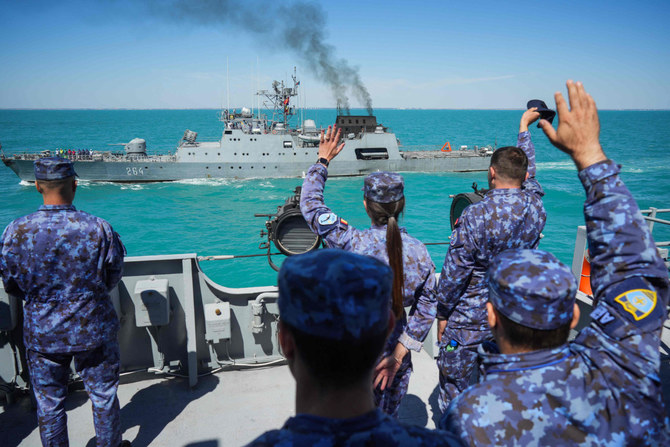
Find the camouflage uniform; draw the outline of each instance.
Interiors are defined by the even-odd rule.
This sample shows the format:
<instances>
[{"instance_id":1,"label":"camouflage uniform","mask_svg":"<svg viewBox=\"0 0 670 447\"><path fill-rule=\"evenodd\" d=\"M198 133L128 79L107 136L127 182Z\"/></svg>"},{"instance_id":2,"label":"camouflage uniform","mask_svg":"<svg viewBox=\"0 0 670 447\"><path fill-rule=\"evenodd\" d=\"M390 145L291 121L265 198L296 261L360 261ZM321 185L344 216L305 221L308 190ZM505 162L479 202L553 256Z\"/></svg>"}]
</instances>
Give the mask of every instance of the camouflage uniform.
<instances>
[{"instance_id":1,"label":"camouflage uniform","mask_svg":"<svg viewBox=\"0 0 670 447\"><path fill-rule=\"evenodd\" d=\"M544 193L536 178L535 151L529 131L519 133L517 146L525 151L528 161L528 178L519 189L491 189L481 201L466 208L457 222L451 237L450 246L443 265L437 290L437 318L447 319L447 325L442 337L437 363L439 371L440 393L439 404L441 411L445 411L450 401L468 386L477 363L477 347L484 341L493 339L487 323L485 304L489 296L484 278L492 258L505 249L514 248L537 248L546 219L546 214L541 199Z\"/></svg>"},{"instance_id":2,"label":"camouflage uniform","mask_svg":"<svg viewBox=\"0 0 670 447\"><path fill-rule=\"evenodd\" d=\"M591 261L591 282L595 297L591 323L571 342L556 348L517 354L499 354L483 346L480 350L487 376L483 382L469 389L452 402L441 425L460 434L462 440L471 445L670 445L669 421L665 413L659 376L660 360L659 347L662 324L666 318L669 294L668 271L658 254L650 233L632 196L618 176L619 168L610 160L592 165L578 173L587 194L584 210ZM503 257L501 264L491 271L492 303L510 319L528 327L551 328L553 323L569 321L576 286L557 285L556 276L564 276L553 263L536 262L532 257L517 260L516 265ZM556 292L561 289L568 293L562 296Z\"/></svg>"},{"instance_id":3,"label":"camouflage uniform","mask_svg":"<svg viewBox=\"0 0 670 447\"><path fill-rule=\"evenodd\" d=\"M108 293L121 279L125 250L118 236L106 221L76 209L71 205L42 205L37 212L20 218L9 224L2 235L0 268L6 291L25 300L24 315L24 336L31 376L31 382L35 393L41 438L44 445L68 445L66 418L64 407L71 360L83 381L93 405L94 421L98 445L115 446L121 442L118 400L116 394L119 378L119 350L117 338L119 323ZM35 161L35 172L37 180L57 180L75 175L70 161L54 158Z\"/></svg>"},{"instance_id":4,"label":"camouflage uniform","mask_svg":"<svg viewBox=\"0 0 670 447\"><path fill-rule=\"evenodd\" d=\"M388 327L392 278L391 268L377 259L340 250L326 249L287 258L281 268L278 279L279 294L278 305L281 320L306 334L348 344L385 333ZM300 414L288 419L281 429L268 431L250 443L249 446L334 446L453 446L460 445L456 437L450 433L402 424L378 408L365 414L356 417L340 419L322 417L311 414Z\"/></svg>"},{"instance_id":5,"label":"camouflage uniform","mask_svg":"<svg viewBox=\"0 0 670 447\"><path fill-rule=\"evenodd\" d=\"M386 345L383 356L391 355L397 343L402 343L406 348L419 352L435 318L436 307L434 265L425 246L418 240L407 234L405 228L400 228L403 243L404 281L403 297L405 307L411 306L408 319L405 314L398 321ZM311 230L322 236L328 246L375 257L388 264L388 258L386 247L386 225L382 226L373 225L368 229L361 231L351 226L343 219L333 213L324 203L323 192L328 173L326 167L320 164L314 164L308 171L302 186L301 211ZM392 383L383 391L375 389L375 397L377 405L390 415L397 416L399 405L407 390L410 375L412 371L411 355L409 352L403 359L402 363ZM364 184L365 198L379 202L385 203L403 198L403 188L402 177L396 173L378 172L366 177Z\"/></svg>"},{"instance_id":6,"label":"camouflage uniform","mask_svg":"<svg viewBox=\"0 0 670 447\"><path fill-rule=\"evenodd\" d=\"M402 424L378 409L377 410L355 418L345 419L332 419L303 414L288 419L281 429L267 432L248 445L255 447L271 446L292 447L311 447L315 446L324 447L356 447L379 446L391 447L410 446L457 446L461 445L452 434L439 430L431 430L421 427Z\"/></svg>"}]
</instances>

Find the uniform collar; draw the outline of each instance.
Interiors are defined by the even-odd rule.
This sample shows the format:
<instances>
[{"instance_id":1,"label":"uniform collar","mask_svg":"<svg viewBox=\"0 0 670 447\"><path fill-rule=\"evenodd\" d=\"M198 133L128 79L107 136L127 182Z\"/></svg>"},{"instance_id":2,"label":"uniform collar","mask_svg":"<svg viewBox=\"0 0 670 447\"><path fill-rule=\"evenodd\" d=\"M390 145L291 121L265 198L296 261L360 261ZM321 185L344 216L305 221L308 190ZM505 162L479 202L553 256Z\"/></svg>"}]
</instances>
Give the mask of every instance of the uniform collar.
<instances>
[{"instance_id":1,"label":"uniform collar","mask_svg":"<svg viewBox=\"0 0 670 447\"><path fill-rule=\"evenodd\" d=\"M569 348L567 343L555 348L547 349L515 354L502 354L497 351L497 347L492 343L483 343L478 350L487 374L497 373L512 372L535 369L544 367L559 363L568 358L570 354Z\"/></svg>"},{"instance_id":2,"label":"uniform collar","mask_svg":"<svg viewBox=\"0 0 670 447\"><path fill-rule=\"evenodd\" d=\"M67 210L76 211L76 209L74 205L70 204L68 205L42 205L39 207L39 211L50 211Z\"/></svg>"},{"instance_id":3,"label":"uniform collar","mask_svg":"<svg viewBox=\"0 0 670 447\"><path fill-rule=\"evenodd\" d=\"M327 418L308 414L299 414L287 420L282 429L287 429L295 432L299 432L325 435L335 433L344 430L348 432L356 432L368 430L378 426L380 421L385 417L384 413L378 408L370 412L354 418L340 419Z\"/></svg>"},{"instance_id":4,"label":"uniform collar","mask_svg":"<svg viewBox=\"0 0 670 447\"><path fill-rule=\"evenodd\" d=\"M500 189L493 189L489 190L486 194L486 196L494 196L501 195L516 194L518 193L523 189L519 188L502 188Z\"/></svg>"},{"instance_id":5,"label":"uniform collar","mask_svg":"<svg viewBox=\"0 0 670 447\"><path fill-rule=\"evenodd\" d=\"M374 230L381 230L386 231L387 227L387 225L376 225L372 224L370 228ZM406 233L406 231L405 227L399 227L400 232L402 233Z\"/></svg>"}]
</instances>

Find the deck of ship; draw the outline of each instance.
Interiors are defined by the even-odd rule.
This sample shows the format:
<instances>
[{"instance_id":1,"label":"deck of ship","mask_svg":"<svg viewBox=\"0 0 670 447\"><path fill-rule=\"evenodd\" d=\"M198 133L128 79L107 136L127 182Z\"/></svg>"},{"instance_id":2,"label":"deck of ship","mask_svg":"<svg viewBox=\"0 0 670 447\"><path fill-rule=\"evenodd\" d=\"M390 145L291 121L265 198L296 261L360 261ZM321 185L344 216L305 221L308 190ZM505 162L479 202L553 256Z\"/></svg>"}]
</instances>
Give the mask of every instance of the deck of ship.
<instances>
[{"instance_id":1,"label":"deck of ship","mask_svg":"<svg viewBox=\"0 0 670 447\"><path fill-rule=\"evenodd\" d=\"M244 445L267 430L280 427L286 419L294 414L295 383L287 366L278 366L221 372L201 377L196 387L191 389L186 378L159 376L144 372L131 373L122 375L119 395L123 436L137 446L227 447ZM407 395L401 404L399 418L405 423L432 428L436 426L439 417L436 363L426 351L413 355L414 370ZM0 410L0 446L38 446L40 442L36 416L28 396L22 394L16 401ZM73 385L66 404L70 445L93 447L95 442L90 401L80 383ZM664 357L661 364L661 377L666 408L670 408L670 357Z\"/></svg>"},{"instance_id":2,"label":"deck of ship","mask_svg":"<svg viewBox=\"0 0 670 447\"><path fill-rule=\"evenodd\" d=\"M486 155L481 155L478 151L472 150L466 150L462 151L458 150L449 151L431 150L423 150L419 151L402 151L401 155L405 160L414 159L425 159L448 158L456 158L479 157L486 157L488 162L490 163L490 157Z\"/></svg>"},{"instance_id":3,"label":"deck of ship","mask_svg":"<svg viewBox=\"0 0 670 447\"><path fill-rule=\"evenodd\" d=\"M158 376L144 372L122 375L119 393L123 436L135 446L162 446L219 447L244 445L267 430L280 427L286 419L294 414L295 384L287 365L221 372L201 377L196 387L189 389L187 378ZM413 355L414 370L407 395L400 408L400 419L411 424L433 428L439 411L437 404L437 371L434 360L425 352ZM0 446L38 446L40 442L36 416L28 396L24 394L0 412ZM90 402L81 384L74 384L66 403L70 446L95 446L94 432Z\"/></svg>"}]
</instances>

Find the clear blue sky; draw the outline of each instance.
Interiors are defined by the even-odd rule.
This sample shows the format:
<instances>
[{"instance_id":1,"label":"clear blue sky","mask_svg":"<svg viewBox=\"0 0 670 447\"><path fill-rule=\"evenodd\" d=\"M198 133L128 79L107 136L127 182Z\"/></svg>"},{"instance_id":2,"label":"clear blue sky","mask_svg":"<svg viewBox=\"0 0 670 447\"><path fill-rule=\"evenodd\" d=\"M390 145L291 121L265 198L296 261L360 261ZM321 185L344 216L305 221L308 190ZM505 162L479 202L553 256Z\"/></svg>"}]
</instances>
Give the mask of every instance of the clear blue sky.
<instances>
[{"instance_id":1,"label":"clear blue sky","mask_svg":"<svg viewBox=\"0 0 670 447\"><path fill-rule=\"evenodd\" d=\"M564 89L565 79L582 80L601 108L670 109L670 3L666 1L476 1L332 1L328 2L197 0L91 1L0 0L0 108L219 108L226 99L226 59L229 63L230 105L237 107L249 104L257 87L267 88L271 79L285 79L296 65L307 106L334 107L334 98L328 86L310 71L303 53L287 46L280 34L289 26L296 32L322 20L323 43L334 47L328 57L335 67L345 65L356 68L376 107L459 108L522 108L531 96L543 99L553 106L553 92ZM214 5L212 10L203 10L198 4ZM361 104L350 94L353 107ZM316 12L316 22L305 11ZM304 8L305 3L317 6Z\"/></svg>"}]
</instances>

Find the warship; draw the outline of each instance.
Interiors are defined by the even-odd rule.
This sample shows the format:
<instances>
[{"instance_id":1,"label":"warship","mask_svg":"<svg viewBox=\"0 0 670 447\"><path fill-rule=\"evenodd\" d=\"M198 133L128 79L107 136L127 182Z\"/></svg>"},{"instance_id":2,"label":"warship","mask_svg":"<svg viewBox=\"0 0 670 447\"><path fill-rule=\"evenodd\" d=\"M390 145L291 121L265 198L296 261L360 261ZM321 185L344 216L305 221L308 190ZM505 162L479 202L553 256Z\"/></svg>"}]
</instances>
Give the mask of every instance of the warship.
<instances>
[{"instance_id":1,"label":"warship","mask_svg":"<svg viewBox=\"0 0 670 447\"><path fill-rule=\"evenodd\" d=\"M146 140L136 137L126 144L122 152L85 150L26 152L7 155L0 151L1 160L24 181L34 181L33 161L39 157L61 155L72 159L80 180L137 183L209 178L278 178L301 177L317 158L320 132L313 119L305 119L299 127L291 124L299 110L290 102L297 96L300 83L294 73L291 86L284 82L274 81L270 90L261 90L256 93L263 101L264 110L271 111L271 115L261 112L261 106L255 114L249 108L221 110L219 118L224 125L220 141L197 141L197 132L186 130L174 151L163 154L148 153ZM357 176L380 170L403 172L466 172L487 170L494 146L461 146L453 150L448 142L440 149L416 151L401 151L396 135L371 115L349 115L338 107L337 126L341 128L345 147L329 167L329 176Z\"/></svg>"}]
</instances>

